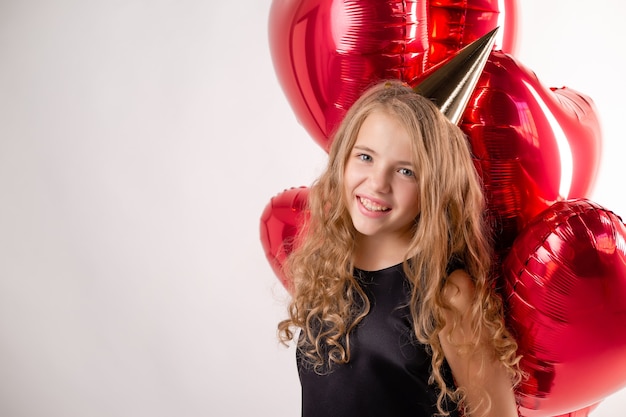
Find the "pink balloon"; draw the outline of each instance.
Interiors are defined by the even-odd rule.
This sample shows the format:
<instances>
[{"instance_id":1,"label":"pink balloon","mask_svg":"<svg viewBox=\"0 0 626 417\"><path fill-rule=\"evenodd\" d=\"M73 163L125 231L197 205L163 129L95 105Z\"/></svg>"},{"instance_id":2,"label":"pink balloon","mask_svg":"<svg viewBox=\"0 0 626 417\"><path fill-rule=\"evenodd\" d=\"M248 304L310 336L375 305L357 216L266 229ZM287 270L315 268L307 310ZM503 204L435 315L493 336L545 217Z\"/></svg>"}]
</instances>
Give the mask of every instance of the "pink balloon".
<instances>
[{"instance_id":1,"label":"pink balloon","mask_svg":"<svg viewBox=\"0 0 626 417\"><path fill-rule=\"evenodd\" d=\"M582 409L598 402L626 385L626 334L623 330L626 322L626 228L618 216L586 199L558 202L533 220L515 241L509 254L503 263L508 324L518 337L519 353L523 355L521 366L530 377L517 390L524 417L554 416Z\"/></svg>"}]
</instances>

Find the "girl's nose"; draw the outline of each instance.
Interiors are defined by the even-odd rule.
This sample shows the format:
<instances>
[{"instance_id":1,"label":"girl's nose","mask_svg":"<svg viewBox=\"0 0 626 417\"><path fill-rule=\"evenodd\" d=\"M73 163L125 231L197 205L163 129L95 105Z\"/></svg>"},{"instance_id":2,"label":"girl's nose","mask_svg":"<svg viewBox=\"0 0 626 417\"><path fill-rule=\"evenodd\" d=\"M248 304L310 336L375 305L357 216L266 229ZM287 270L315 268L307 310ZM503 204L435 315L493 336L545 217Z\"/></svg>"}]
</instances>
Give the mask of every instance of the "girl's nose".
<instances>
[{"instance_id":1,"label":"girl's nose","mask_svg":"<svg viewBox=\"0 0 626 417\"><path fill-rule=\"evenodd\" d=\"M386 170L382 169L373 169L370 176L370 183L373 191L379 192L381 193L385 193L389 192L390 188L390 181L389 174Z\"/></svg>"}]
</instances>

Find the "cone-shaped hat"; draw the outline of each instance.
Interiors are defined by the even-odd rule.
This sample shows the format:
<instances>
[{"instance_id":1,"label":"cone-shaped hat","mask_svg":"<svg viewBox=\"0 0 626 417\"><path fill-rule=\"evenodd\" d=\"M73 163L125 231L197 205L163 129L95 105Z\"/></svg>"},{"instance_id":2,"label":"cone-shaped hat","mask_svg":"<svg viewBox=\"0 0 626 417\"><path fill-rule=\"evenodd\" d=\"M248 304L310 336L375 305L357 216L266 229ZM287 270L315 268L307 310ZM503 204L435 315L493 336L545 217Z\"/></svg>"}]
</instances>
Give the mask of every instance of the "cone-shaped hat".
<instances>
[{"instance_id":1,"label":"cone-shaped hat","mask_svg":"<svg viewBox=\"0 0 626 417\"><path fill-rule=\"evenodd\" d=\"M498 28L495 29L468 45L451 58L425 72L424 77L414 89L418 93L433 100L442 112L451 122L458 124L485 65L495 42L495 38Z\"/></svg>"}]
</instances>

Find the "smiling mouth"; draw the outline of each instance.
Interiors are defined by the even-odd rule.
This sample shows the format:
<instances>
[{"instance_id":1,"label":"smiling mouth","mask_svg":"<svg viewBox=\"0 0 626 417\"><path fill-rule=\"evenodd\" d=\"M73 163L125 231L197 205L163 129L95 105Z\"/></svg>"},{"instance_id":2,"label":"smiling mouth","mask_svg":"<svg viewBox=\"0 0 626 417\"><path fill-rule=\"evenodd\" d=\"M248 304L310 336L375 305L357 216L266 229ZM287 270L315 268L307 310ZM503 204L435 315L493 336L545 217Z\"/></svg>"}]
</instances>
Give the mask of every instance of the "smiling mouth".
<instances>
[{"instance_id":1,"label":"smiling mouth","mask_svg":"<svg viewBox=\"0 0 626 417\"><path fill-rule=\"evenodd\" d=\"M389 207L386 207L378 204L366 198L362 197L358 197L359 202L361 203L363 207L369 211L376 212L385 212L391 210Z\"/></svg>"}]
</instances>

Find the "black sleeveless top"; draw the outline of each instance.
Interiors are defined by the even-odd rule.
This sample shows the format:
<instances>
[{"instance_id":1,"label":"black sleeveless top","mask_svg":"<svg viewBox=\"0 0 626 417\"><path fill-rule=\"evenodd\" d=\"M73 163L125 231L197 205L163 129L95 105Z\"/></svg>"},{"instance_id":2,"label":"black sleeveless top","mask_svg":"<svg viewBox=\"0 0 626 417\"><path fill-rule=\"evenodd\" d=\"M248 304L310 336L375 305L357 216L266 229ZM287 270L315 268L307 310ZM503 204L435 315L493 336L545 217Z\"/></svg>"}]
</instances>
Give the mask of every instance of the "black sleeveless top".
<instances>
[{"instance_id":1,"label":"black sleeveless top","mask_svg":"<svg viewBox=\"0 0 626 417\"><path fill-rule=\"evenodd\" d=\"M433 417L437 412L436 402L439 390L436 386L428 384L431 366L431 356L424 345L417 342L413 332L408 304L410 299L410 286L403 271L403 265L399 264L379 271L370 272L356 269L355 275L372 305L370 311L353 331L350 336L351 360L346 364L333 366L329 373L317 374L297 350L297 361L302 390L302 417ZM453 387L452 373L444 361L443 374L448 386ZM451 416L458 417L455 404L447 404Z\"/></svg>"}]
</instances>

